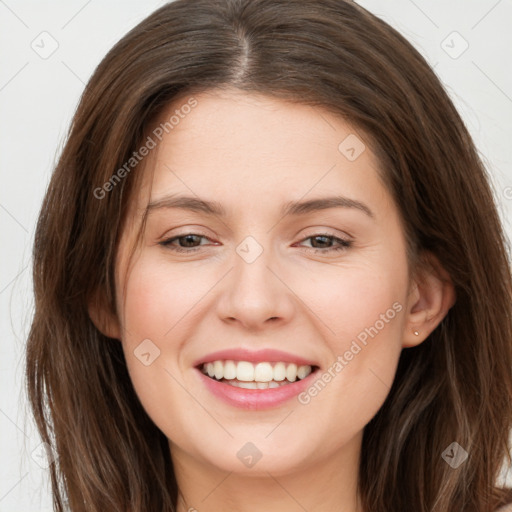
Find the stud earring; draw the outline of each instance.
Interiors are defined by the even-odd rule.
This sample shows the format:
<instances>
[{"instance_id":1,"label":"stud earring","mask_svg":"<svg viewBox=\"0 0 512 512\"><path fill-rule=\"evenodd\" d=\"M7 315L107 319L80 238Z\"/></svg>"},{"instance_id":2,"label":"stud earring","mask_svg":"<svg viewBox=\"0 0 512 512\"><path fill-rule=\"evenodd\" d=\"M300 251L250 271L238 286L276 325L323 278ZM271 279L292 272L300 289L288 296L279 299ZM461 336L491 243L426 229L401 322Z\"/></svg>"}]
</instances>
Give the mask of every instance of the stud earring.
<instances>
[{"instance_id":1,"label":"stud earring","mask_svg":"<svg viewBox=\"0 0 512 512\"><path fill-rule=\"evenodd\" d=\"M419 334L419 332L415 330L414 333L414 335L418 336Z\"/></svg>"}]
</instances>

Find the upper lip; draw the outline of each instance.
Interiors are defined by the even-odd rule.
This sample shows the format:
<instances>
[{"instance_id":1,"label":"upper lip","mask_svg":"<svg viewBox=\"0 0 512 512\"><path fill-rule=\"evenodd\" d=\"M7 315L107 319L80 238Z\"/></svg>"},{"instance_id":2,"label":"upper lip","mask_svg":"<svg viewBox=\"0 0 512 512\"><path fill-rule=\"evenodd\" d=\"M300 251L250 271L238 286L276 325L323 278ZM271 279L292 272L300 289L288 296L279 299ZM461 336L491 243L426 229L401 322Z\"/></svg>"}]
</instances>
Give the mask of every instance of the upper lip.
<instances>
[{"instance_id":1,"label":"upper lip","mask_svg":"<svg viewBox=\"0 0 512 512\"><path fill-rule=\"evenodd\" d=\"M318 366L315 362L293 354L278 350L272 349L263 349L255 351L242 348L227 349L211 353L198 359L192 366L199 366L206 363L218 360L225 360L244 361L256 363L263 362L277 362L294 363L298 366L306 365L313 366Z\"/></svg>"}]
</instances>

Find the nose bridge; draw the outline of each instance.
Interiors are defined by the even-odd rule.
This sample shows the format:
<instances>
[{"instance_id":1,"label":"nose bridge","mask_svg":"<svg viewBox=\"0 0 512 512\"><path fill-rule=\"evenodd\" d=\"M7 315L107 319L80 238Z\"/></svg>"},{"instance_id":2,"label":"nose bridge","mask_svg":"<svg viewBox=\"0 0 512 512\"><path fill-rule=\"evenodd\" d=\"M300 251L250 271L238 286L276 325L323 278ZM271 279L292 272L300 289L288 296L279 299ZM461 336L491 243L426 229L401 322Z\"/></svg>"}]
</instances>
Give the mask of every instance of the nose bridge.
<instances>
[{"instance_id":1,"label":"nose bridge","mask_svg":"<svg viewBox=\"0 0 512 512\"><path fill-rule=\"evenodd\" d=\"M267 319L274 318L284 320L289 319L292 311L292 303L286 286L276 277L274 267L278 269L279 265L269 244L269 238L259 241L253 236L247 236L236 248L236 253L233 258L233 270L219 306L219 315L224 318L235 319L247 326L255 327L263 324Z\"/></svg>"},{"instance_id":2,"label":"nose bridge","mask_svg":"<svg viewBox=\"0 0 512 512\"><path fill-rule=\"evenodd\" d=\"M272 282L275 277L270 271L268 267L272 265L272 251L269 245L268 237L260 243L254 236L250 235L245 238L236 248L236 256L234 259L234 286L233 290L238 293L239 297L244 303L256 305L270 304L270 299L276 296L277 290L274 290L275 283Z\"/></svg>"}]
</instances>

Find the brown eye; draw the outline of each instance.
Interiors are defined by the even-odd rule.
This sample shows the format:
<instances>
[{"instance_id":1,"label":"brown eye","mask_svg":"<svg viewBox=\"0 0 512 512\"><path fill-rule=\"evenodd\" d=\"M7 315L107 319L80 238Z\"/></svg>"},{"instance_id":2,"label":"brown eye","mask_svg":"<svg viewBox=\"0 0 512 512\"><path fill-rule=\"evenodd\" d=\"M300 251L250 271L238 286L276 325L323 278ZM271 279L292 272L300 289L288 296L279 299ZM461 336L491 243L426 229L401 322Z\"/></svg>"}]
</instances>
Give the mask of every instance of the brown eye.
<instances>
[{"instance_id":1,"label":"brown eye","mask_svg":"<svg viewBox=\"0 0 512 512\"><path fill-rule=\"evenodd\" d=\"M167 239L159 242L159 246L160 245L174 251L179 252L191 252L199 249L201 245L208 245L206 244L201 244L202 239L208 240L209 239L205 236L199 234L189 233L187 234L178 236ZM178 242L177 244L174 242Z\"/></svg>"},{"instance_id":2,"label":"brown eye","mask_svg":"<svg viewBox=\"0 0 512 512\"><path fill-rule=\"evenodd\" d=\"M331 237L323 236L324 235L320 235L316 236L310 237L312 241L312 247L319 248L326 248L331 247L333 240Z\"/></svg>"},{"instance_id":3,"label":"brown eye","mask_svg":"<svg viewBox=\"0 0 512 512\"><path fill-rule=\"evenodd\" d=\"M200 245L200 239L203 238L199 235L190 234L183 236L177 238L181 247L195 247L198 241Z\"/></svg>"},{"instance_id":4,"label":"brown eye","mask_svg":"<svg viewBox=\"0 0 512 512\"><path fill-rule=\"evenodd\" d=\"M313 235L304 239L303 242L310 240L311 246L307 249L312 249L319 250L326 253L333 251L345 250L352 246L352 242L348 240L342 239L333 235L327 234L316 234L318 235Z\"/></svg>"}]
</instances>

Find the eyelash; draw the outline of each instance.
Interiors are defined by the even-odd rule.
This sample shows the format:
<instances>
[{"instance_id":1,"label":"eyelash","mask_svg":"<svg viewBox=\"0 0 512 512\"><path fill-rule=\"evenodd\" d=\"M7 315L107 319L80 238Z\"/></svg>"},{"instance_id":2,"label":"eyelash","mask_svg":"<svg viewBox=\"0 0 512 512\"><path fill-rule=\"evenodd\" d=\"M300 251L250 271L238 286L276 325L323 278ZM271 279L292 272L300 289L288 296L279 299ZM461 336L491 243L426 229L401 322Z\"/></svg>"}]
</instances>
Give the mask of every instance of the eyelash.
<instances>
[{"instance_id":1,"label":"eyelash","mask_svg":"<svg viewBox=\"0 0 512 512\"><path fill-rule=\"evenodd\" d=\"M352 246L352 242L327 233L318 233L305 238L301 242L309 239L321 237L328 238L335 242L339 243L339 247L317 248L311 247L307 249L328 253L341 251L345 251ZM183 248L178 246L172 246L171 243L176 240L190 236L196 236L207 239L209 237L196 233L188 233L160 241L159 245L167 248L172 251L180 253L192 253L202 248L200 247Z\"/></svg>"}]
</instances>

